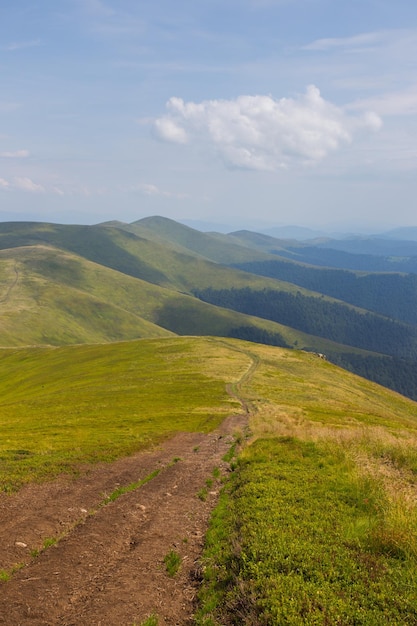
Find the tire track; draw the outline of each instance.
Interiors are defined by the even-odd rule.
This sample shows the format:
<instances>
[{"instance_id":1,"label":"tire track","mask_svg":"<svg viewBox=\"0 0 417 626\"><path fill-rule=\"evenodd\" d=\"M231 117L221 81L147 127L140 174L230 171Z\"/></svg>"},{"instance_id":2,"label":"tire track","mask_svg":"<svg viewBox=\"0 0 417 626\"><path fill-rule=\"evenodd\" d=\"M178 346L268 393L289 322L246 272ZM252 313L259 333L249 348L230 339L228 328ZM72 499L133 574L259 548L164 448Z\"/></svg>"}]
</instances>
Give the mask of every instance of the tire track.
<instances>
[{"instance_id":1,"label":"tire track","mask_svg":"<svg viewBox=\"0 0 417 626\"><path fill-rule=\"evenodd\" d=\"M0 299L0 304L5 304L9 301L11 294L13 290L16 286L18 282L19 278L19 272L17 268L17 264L15 264L13 269L15 274L15 276L12 282L9 286L7 290L5 295L1 298Z\"/></svg>"},{"instance_id":2,"label":"tire track","mask_svg":"<svg viewBox=\"0 0 417 626\"><path fill-rule=\"evenodd\" d=\"M18 626L129 626L140 623L153 613L158 615L160 626L193 624L193 615L199 584L199 561L211 512L217 501L221 482L213 479L215 468L223 475L229 470L223 458L233 444L236 429L245 429L253 406L243 397L242 388L251 378L259 366L259 357L227 343L228 347L240 352L250 359L249 366L237 382L227 386L228 393L240 403L243 411L226 418L216 430L210 433L180 433L158 448L92 471L75 481L55 481L51 485L32 486L14 499L21 504L14 509L0 506L2 526L9 531L0 534L0 553L3 541L10 541L10 525L16 520L16 537L26 539L26 534L45 523L45 528L64 528L64 537L57 543L33 558L6 583L1 584L0 607L0 624ZM152 473L159 469L159 473L147 483L104 506L98 506L103 500L103 490L110 494L117 485L126 485ZM175 577L169 577L164 566L164 558L173 549L181 558L181 569ZM68 520L68 509L75 509L72 518ZM80 506L85 513L80 519ZM25 550L28 558L31 545Z\"/></svg>"}]
</instances>

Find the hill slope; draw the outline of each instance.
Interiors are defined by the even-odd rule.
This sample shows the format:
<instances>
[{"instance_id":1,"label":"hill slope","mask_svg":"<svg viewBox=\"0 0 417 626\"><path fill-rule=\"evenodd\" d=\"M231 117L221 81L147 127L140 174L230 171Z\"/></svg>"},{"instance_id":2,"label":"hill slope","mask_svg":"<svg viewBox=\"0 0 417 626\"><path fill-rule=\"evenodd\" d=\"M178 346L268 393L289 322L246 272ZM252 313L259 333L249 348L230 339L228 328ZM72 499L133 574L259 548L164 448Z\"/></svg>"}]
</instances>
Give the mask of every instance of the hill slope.
<instances>
[{"instance_id":1,"label":"hill slope","mask_svg":"<svg viewBox=\"0 0 417 626\"><path fill-rule=\"evenodd\" d=\"M274 345L295 346L327 354L328 358L350 369L417 398L417 327L414 323L417 298L415 280L410 276L342 273L290 263L250 246L250 240L259 241L259 235L247 237L244 245L236 244L236 236L202 233L164 218L149 218L130 225L115 222L94 226L85 226L33 223L0 223L0 275L4 303L0 328L0 345L51 344L110 341L148 336L161 336L167 333L231 336ZM271 273L273 277L257 276L254 272ZM232 264L252 270L235 269ZM318 290L306 289L302 283Z\"/></svg>"},{"instance_id":2,"label":"hill slope","mask_svg":"<svg viewBox=\"0 0 417 626\"><path fill-rule=\"evenodd\" d=\"M45 246L37 245L0 251L0 281L1 305L0 346L17 346L38 344L59 345L75 343L98 343L144 337L168 336L172 334L217 335L232 336L241 333L280 345L291 344L296 341L320 350L326 347L326 343L275 323L211 305L172 289L168 289L108 268L71 253Z\"/></svg>"},{"instance_id":3,"label":"hill slope","mask_svg":"<svg viewBox=\"0 0 417 626\"><path fill-rule=\"evenodd\" d=\"M53 625L59 623L144 623L149 616L177 623L237 623L306 623L374 623L414 624L416 617L416 587L409 582L417 575L417 454L417 404L319 359L315 355L234 340L174 337L94 346L0 350L0 473L3 489L10 490L31 481L16 494L1 494L0 562L1 586L0 612L11 623ZM222 485L222 495L201 552L208 513L216 502ZM233 410L222 429L213 430ZM75 472L51 481L55 474ZM200 591L200 605L196 607L196 592ZM94 469L92 462L107 460Z\"/></svg>"}]
</instances>

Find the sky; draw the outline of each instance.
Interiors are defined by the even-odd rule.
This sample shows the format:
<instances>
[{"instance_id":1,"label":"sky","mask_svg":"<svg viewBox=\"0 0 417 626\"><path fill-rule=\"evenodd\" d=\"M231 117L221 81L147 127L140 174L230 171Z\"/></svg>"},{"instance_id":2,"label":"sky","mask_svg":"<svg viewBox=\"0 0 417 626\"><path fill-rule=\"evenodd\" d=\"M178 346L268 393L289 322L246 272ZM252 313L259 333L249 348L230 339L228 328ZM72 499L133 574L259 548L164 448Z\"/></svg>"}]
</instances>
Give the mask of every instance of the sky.
<instances>
[{"instance_id":1,"label":"sky","mask_svg":"<svg viewBox=\"0 0 417 626\"><path fill-rule=\"evenodd\" d=\"M254 228L276 225L292 225L362 232L380 232L397 226L417 226L417 4L416 0L153 0L0 0L0 220L90 224L113 220L131 222L149 215L162 215L173 219Z\"/></svg>"}]
</instances>

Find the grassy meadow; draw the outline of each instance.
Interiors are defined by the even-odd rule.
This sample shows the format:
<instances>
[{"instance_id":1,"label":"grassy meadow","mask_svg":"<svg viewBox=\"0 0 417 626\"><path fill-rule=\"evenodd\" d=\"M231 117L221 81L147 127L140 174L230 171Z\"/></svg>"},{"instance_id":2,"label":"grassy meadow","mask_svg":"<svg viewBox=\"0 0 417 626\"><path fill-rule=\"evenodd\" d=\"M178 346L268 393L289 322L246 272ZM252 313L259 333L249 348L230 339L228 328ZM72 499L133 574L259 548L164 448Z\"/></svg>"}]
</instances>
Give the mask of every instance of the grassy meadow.
<instances>
[{"instance_id":1,"label":"grassy meadow","mask_svg":"<svg viewBox=\"0 0 417 626\"><path fill-rule=\"evenodd\" d=\"M229 413L249 408L249 429L235 434L237 448L206 538L199 609L195 619L200 626L241 625L344 625L417 624L417 403L338 368L310 353L271 347L230 339L187 337L167 337L109 344L1 349L0 354L0 489L11 493L26 482L49 480L63 472L76 473L83 464L114 459L153 445L177 431L210 431Z\"/></svg>"},{"instance_id":2,"label":"grassy meadow","mask_svg":"<svg viewBox=\"0 0 417 626\"><path fill-rule=\"evenodd\" d=\"M75 346L55 348L2 349L0 353L0 490L11 492L27 481L49 479L64 471L74 472L80 464L98 461L108 461L154 444L177 431L209 431L239 405L226 394L225 383L237 381L250 363L249 359L217 342L195 338L178 338L163 340L143 340L91 346Z\"/></svg>"},{"instance_id":3,"label":"grassy meadow","mask_svg":"<svg viewBox=\"0 0 417 626\"><path fill-rule=\"evenodd\" d=\"M346 372L309 354L250 345L246 348L258 362L257 370L240 391L253 409L250 421L251 437L234 461L234 470L224 489L207 537L204 559L205 572L197 623L206 626L225 624L276 625L343 625L416 624L417 617L417 404Z\"/></svg>"}]
</instances>

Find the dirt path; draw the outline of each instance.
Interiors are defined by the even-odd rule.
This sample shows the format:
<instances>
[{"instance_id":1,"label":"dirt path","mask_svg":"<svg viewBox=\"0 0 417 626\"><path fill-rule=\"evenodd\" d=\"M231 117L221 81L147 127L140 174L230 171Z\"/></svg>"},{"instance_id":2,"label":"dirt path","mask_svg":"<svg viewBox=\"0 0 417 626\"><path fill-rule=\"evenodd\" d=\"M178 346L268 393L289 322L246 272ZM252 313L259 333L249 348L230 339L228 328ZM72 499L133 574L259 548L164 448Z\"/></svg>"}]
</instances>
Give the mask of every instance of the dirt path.
<instances>
[{"instance_id":1,"label":"dirt path","mask_svg":"<svg viewBox=\"0 0 417 626\"><path fill-rule=\"evenodd\" d=\"M194 573L201 550L209 515L218 495L218 484L207 488L206 480L212 478L214 467L227 471L222 458L232 444L231 434L239 428L242 418L231 417L224 422L221 429L209 435L181 433L153 452L143 453L94 470L74 481L61 479L51 484L26 488L15 496L4 496L0 501L0 535L1 567L7 569L18 563L28 563L0 587L0 623L8 626L31 625L93 626L128 625L138 624L151 613L157 613L161 624L187 624L192 615L197 583ZM119 485L128 485L151 474L160 469L159 474L141 487L104 506L100 506L104 496L111 494ZM167 575L163 559L173 549L182 559L181 569L173 579ZM42 547L44 540L62 535L58 543L33 558L31 552ZM206 501L196 495L203 489L207 490Z\"/></svg>"},{"instance_id":2,"label":"dirt path","mask_svg":"<svg viewBox=\"0 0 417 626\"><path fill-rule=\"evenodd\" d=\"M10 297L11 294L14 288L17 284L19 279L19 273L17 268L17 264L15 264L13 269L14 271L14 277L11 283L8 287L4 296L0 298L0 302L1 304L5 304L9 301Z\"/></svg>"},{"instance_id":3,"label":"dirt path","mask_svg":"<svg viewBox=\"0 0 417 626\"><path fill-rule=\"evenodd\" d=\"M0 624L11 626L137 626L152 613L158 615L160 625L192 625L199 579L199 560L210 514L217 500L220 484L213 477L213 470L218 467L223 474L229 470L223 458L233 442L233 435L246 427L248 408L243 404L244 414L231 416L214 432L207 435L199 433L179 434L156 449L89 470L77 479L60 478L52 483L27 486L14 496L0 495L0 568L8 571L17 564L26 564L13 574L9 581L0 583ZM104 505L104 499L118 488L151 476L155 476L140 487ZM173 578L168 575L163 559L171 550L181 557L181 567ZM44 541L59 537L57 543L43 550ZM238 398L237 387L231 393Z\"/></svg>"}]
</instances>

